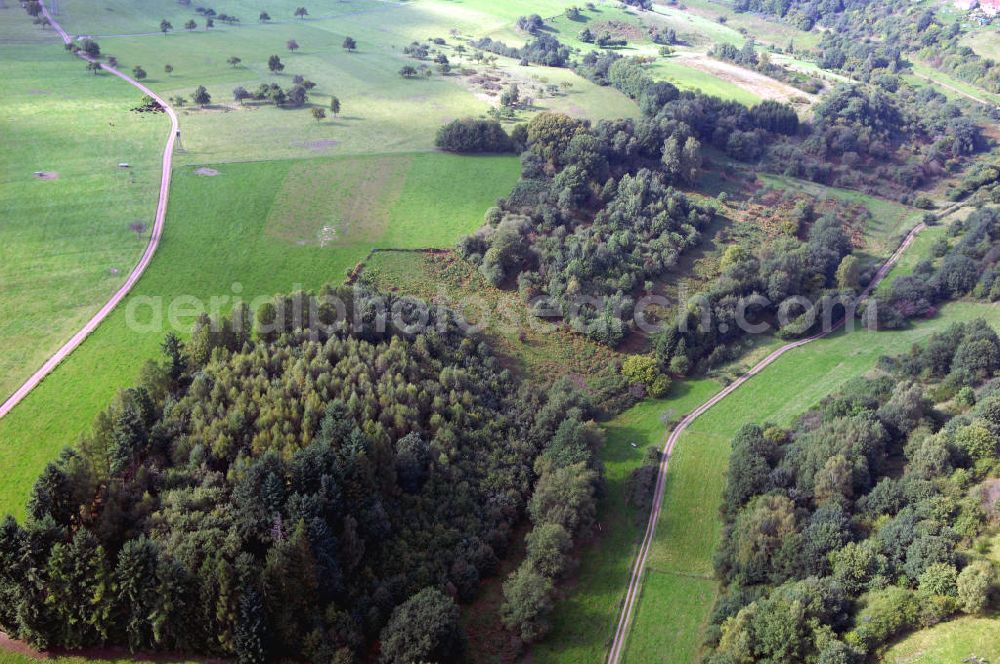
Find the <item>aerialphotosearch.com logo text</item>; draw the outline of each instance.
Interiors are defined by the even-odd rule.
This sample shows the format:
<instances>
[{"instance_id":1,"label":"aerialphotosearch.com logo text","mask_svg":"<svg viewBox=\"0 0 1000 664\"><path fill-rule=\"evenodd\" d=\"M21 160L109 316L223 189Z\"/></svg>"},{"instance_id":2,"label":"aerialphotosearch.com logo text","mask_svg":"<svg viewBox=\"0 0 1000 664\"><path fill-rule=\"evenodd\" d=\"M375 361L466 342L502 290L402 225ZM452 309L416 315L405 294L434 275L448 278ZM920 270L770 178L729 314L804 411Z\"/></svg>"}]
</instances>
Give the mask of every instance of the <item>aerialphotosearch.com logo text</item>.
<instances>
[{"instance_id":1,"label":"aerialphotosearch.com logo text","mask_svg":"<svg viewBox=\"0 0 1000 664\"><path fill-rule=\"evenodd\" d=\"M460 298L450 297L443 286L430 301L411 296L383 295L355 285L348 297L339 297L335 291L306 294L295 284L287 296L259 295L247 300L243 296L243 284L235 282L228 293L204 297L181 295L168 297L143 295L130 298L125 311L127 329L140 334L188 333L200 316L207 315L217 327L225 314L248 312L254 321L233 321L238 328L251 323L260 334L300 329L331 332L344 329L358 332L373 327L378 334L390 329L409 336L435 328L443 331L450 323L469 336L491 329L501 333L537 332L549 333L568 328L583 334L595 334L611 325L652 335L674 326L683 331L731 333L735 328L748 335L763 334L780 330L828 332L841 324L852 331L862 300L849 294L826 295L816 300L794 295L775 302L760 293L743 296L730 306L713 305L704 294L690 294L680 287L676 299L653 293L631 298L579 295L556 297L541 294L523 302L515 298L489 300L473 292ZM868 300L864 312L865 326L874 330L876 300ZM268 316L256 315L264 307L268 307Z\"/></svg>"}]
</instances>

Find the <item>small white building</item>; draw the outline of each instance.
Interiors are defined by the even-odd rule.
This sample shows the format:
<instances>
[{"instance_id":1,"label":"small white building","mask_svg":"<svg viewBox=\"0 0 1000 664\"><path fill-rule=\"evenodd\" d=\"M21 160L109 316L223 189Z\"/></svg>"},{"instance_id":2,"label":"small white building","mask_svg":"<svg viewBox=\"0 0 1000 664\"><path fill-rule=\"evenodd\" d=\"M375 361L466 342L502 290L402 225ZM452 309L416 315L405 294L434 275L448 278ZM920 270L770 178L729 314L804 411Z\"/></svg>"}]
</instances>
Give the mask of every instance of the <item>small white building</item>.
<instances>
[{"instance_id":1,"label":"small white building","mask_svg":"<svg viewBox=\"0 0 1000 664\"><path fill-rule=\"evenodd\" d=\"M976 8L979 4L978 0L954 0L954 4L956 8L962 11L969 11Z\"/></svg>"}]
</instances>

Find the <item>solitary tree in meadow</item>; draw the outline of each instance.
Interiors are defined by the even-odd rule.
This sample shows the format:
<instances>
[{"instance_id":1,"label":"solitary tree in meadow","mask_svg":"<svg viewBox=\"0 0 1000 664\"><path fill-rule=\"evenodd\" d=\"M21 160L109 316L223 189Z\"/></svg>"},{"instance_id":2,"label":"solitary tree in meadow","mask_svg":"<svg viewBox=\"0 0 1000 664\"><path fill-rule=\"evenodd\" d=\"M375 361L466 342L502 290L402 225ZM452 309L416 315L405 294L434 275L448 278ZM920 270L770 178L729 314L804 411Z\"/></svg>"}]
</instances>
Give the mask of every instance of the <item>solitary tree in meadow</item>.
<instances>
[{"instance_id":1,"label":"solitary tree in meadow","mask_svg":"<svg viewBox=\"0 0 1000 664\"><path fill-rule=\"evenodd\" d=\"M318 122L325 118L326 116L324 109L317 107L311 108L311 113L314 119Z\"/></svg>"},{"instance_id":2,"label":"solitary tree in meadow","mask_svg":"<svg viewBox=\"0 0 1000 664\"><path fill-rule=\"evenodd\" d=\"M171 64L165 64L164 68L164 72L169 76L173 72L174 68Z\"/></svg>"},{"instance_id":3,"label":"solitary tree in meadow","mask_svg":"<svg viewBox=\"0 0 1000 664\"><path fill-rule=\"evenodd\" d=\"M165 34L174 28L168 20L164 19L160 23L160 31Z\"/></svg>"},{"instance_id":4,"label":"solitary tree in meadow","mask_svg":"<svg viewBox=\"0 0 1000 664\"><path fill-rule=\"evenodd\" d=\"M271 20L271 18L268 13L267 11L261 11L259 15L259 22L264 23L265 23Z\"/></svg>"},{"instance_id":5,"label":"solitary tree in meadow","mask_svg":"<svg viewBox=\"0 0 1000 664\"><path fill-rule=\"evenodd\" d=\"M132 69L132 76L137 80L142 80L147 77L147 73L141 66L137 65Z\"/></svg>"},{"instance_id":6,"label":"solitary tree in meadow","mask_svg":"<svg viewBox=\"0 0 1000 664\"><path fill-rule=\"evenodd\" d=\"M192 100L203 107L211 102L211 97L210 95L204 86L198 86L192 95Z\"/></svg>"},{"instance_id":7,"label":"solitary tree in meadow","mask_svg":"<svg viewBox=\"0 0 1000 664\"><path fill-rule=\"evenodd\" d=\"M118 61L116 57L114 56L108 56L107 59L107 63L109 67L116 68L118 65Z\"/></svg>"},{"instance_id":8,"label":"solitary tree in meadow","mask_svg":"<svg viewBox=\"0 0 1000 664\"><path fill-rule=\"evenodd\" d=\"M288 50L293 52L298 49L299 49L299 45L295 39L290 39L286 42L286 46Z\"/></svg>"},{"instance_id":9,"label":"solitary tree in meadow","mask_svg":"<svg viewBox=\"0 0 1000 664\"><path fill-rule=\"evenodd\" d=\"M212 18L207 18L206 21L205 26L206 30L213 28L215 24L214 23L214 19Z\"/></svg>"},{"instance_id":10,"label":"solitary tree in meadow","mask_svg":"<svg viewBox=\"0 0 1000 664\"><path fill-rule=\"evenodd\" d=\"M399 72L402 77L407 78L414 78L417 74L417 69L410 65L406 65L401 68Z\"/></svg>"},{"instance_id":11,"label":"solitary tree in meadow","mask_svg":"<svg viewBox=\"0 0 1000 664\"><path fill-rule=\"evenodd\" d=\"M238 66L242 62L241 58L236 56L232 56L227 59L227 63L229 64L234 68Z\"/></svg>"},{"instance_id":12,"label":"solitary tree in meadow","mask_svg":"<svg viewBox=\"0 0 1000 664\"><path fill-rule=\"evenodd\" d=\"M342 45L345 50L352 52L357 49L357 44L355 39L349 36L345 38L345 39Z\"/></svg>"},{"instance_id":13,"label":"solitary tree in meadow","mask_svg":"<svg viewBox=\"0 0 1000 664\"><path fill-rule=\"evenodd\" d=\"M95 61L89 61L86 66L86 69L96 75L100 72L101 66L99 62Z\"/></svg>"},{"instance_id":14,"label":"solitary tree in meadow","mask_svg":"<svg viewBox=\"0 0 1000 664\"><path fill-rule=\"evenodd\" d=\"M188 20L184 25L184 28L189 31L193 31L197 28L197 24L195 20L191 19L192 20Z\"/></svg>"},{"instance_id":15,"label":"solitary tree in meadow","mask_svg":"<svg viewBox=\"0 0 1000 664\"><path fill-rule=\"evenodd\" d=\"M299 7L295 9L294 14L297 17L301 19L308 15L308 10L304 7Z\"/></svg>"},{"instance_id":16,"label":"solitary tree in meadow","mask_svg":"<svg viewBox=\"0 0 1000 664\"><path fill-rule=\"evenodd\" d=\"M237 86L233 91L233 96L234 100L238 102L242 105L245 99L252 97L251 93L242 86Z\"/></svg>"},{"instance_id":17,"label":"solitary tree in meadow","mask_svg":"<svg viewBox=\"0 0 1000 664\"><path fill-rule=\"evenodd\" d=\"M268 65L269 69L272 73L276 73L281 72L284 68L283 62L282 64L278 55L271 55L268 61Z\"/></svg>"},{"instance_id":18,"label":"solitary tree in meadow","mask_svg":"<svg viewBox=\"0 0 1000 664\"><path fill-rule=\"evenodd\" d=\"M334 96L331 99L330 108L335 117L338 116L341 109L341 103L338 97Z\"/></svg>"}]
</instances>

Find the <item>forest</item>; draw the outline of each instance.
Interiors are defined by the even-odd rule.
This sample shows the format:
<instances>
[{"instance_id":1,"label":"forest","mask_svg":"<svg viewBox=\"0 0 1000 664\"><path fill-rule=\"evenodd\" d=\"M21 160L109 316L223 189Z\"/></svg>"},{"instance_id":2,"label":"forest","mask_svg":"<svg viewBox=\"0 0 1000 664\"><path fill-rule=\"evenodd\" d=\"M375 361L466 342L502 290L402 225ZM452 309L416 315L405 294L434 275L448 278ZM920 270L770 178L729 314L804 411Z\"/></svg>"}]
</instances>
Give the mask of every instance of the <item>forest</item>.
<instances>
[{"instance_id":1,"label":"forest","mask_svg":"<svg viewBox=\"0 0 1000 664\"><path fill-rule=\"evenodd\" d=\"M588 400L565 381L544 390L516 380L482 344L461 334L446 310L425 331L407 334L379 324L378 307L395 303L370 290L342 288L278 297L253 314L244 305L222 320L200 319L189 343L167 334L161 362L148 362L137 385L122 392L95 422L93 432L48 465L35 484L23 525L8 517L0 527L0 629L39 648L116 644L143 651L165 650L231 657L241 662L268 662L277 656L351 663L376 649L380 662L453 661L465 648L456 605L475 597L481 579L495 574L511 543L512 529L527 515L536 528L529 537L529 557L506 586L505 623L527 641L543 633L553 580L562 572L572 539L590 526L602 475L595 453L601 442ZM361 313L360 324L339 323L329 303L334 296ZM318 311L317 321L302 323L295 311Z\"/></svg>"},{"instance_id":2,"label":"forest","mask_svg":"<svg viewBox=\"0 0 1000 664\"><path fill-rule=\"evenodd\" d=\"M724 588L713 613L710 664L761 661L842 663L863 662L896 637L962 613L977 615L989 611L997 569L976 539L999 514L992 493L1000 443L1000 339L984 320L955 324L903 356L881 359L877 375L852 380L786 428L766 423L745 425L733 440L723 507L725 530L715 558L716 573Z\"/></svg>"}]
</instances>

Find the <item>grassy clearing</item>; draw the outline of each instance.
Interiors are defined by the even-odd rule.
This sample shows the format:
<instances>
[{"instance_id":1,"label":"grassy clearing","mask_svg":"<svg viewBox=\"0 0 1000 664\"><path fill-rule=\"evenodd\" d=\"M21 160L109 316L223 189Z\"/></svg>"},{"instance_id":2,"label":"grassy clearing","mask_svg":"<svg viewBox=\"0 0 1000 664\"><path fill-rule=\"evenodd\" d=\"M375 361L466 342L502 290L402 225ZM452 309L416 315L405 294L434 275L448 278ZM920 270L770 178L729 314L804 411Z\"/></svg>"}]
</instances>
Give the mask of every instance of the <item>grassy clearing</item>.
<instances>
[{"instance_id":1,"label":"grassy clearing","mask_svg":"<svg viewBox=\"0 0 1000 664\"><path fill-rule=\"evenodd\" d=\"M913 72L923 84L927 84L929 79L935 83L939 91L951 98L963 98L972 97L996 104L1000 104L1000 95L993 94L971 84L951 76L924 63L914 60L911 62Z\"/></svg>"},{"instance_id":2,"label":"grassy clearing","mask_svg":"<svg viewBox=\"0 0 1000 664\"><path fill-rule=\"evenodd\" d=\"M963 45L967 45L981 57L988 58L995 60L1000 60L1000 38L995 27L987 26L966 35L962 40Z\"/></svg>"},{"instance_id":3,"label":"grassy clearing","mask_svg":"<svg viewBox=\"0 0 1000 664\"><path fill-rule=\"evenodd\" d=\"M720 42L741 46L746 39L738 30L727 23L722 23L717 20L718 15L728 15L732 13L721 5L705 2L699 6L695 3L685 3L688 9L681 9L675 5L659 4L654 5L654 11L661 16L664 23L677 31L679 37L692 45L698 45L707 47Z\"/></svg>"},{"instance_id":4,"label":"grassy clearing","mask_svg":"<svg viewBox=\"0 0 1000 664\"><path fill-rule=\"evenodd\" d=\"M151 664L155 662L162 664L169 662L173 664L185 664L185 660L178 658L172 658L168 656L158 657L154 659L146 659L141 656L131 656L127 652L123 652L118 655L109 654L99 657L87 657L56 655L50 655L41 660L13 651L0 650L0 664L37 664L41 661L51 664L84 664L98 662L102 664Z\"/></svg>"},{"instance_id":5,"label":"grassy clearing","mask_svg":"<svg viewBox=\"0 0 1000 664\"><path fill-rule=\"evenodd\" d=\"M930 257L931 248L936 241L947 234L947 228L943 226L936 226L925 229L917 236L890 275L880 283L878 289L878 293L886 293L890 290L892 282L899 278L912 275L917 264Z\"/></svg>"},{"instance_id":6,"label":"grassy clearing","mask_svg":"<svg viewBox=\"0 0 1000 664\"><path fill-rule=\"evenodd\" d=\"M204 19L193 11L197 4L185 7L179 3L164 3L157 0L98 0L91 2L76 0L59 0L58 20L70 34L104 36L127 34L140 34L159 35L159 21L166 18L178 31L189 18L195 18L203 29ZM308 23L323 19L344 17L373 9L373 4L368 0L341 0L310 7L310 16L304 20L294 17L294 10L305 3L298 0L269 0L265 3L242 0L221 0L202 4L215 9L217 13L236 16L241 20L240 27L257 25L260 11L266 10L276 24ZM397 2L385 2L386 9L396 6ZM221 29L223 23L216 21Z\"/></svg>"},{"instance_id":7,"label":"grassy clearing","mask_svg":"<svg viewBox=\"0 0 1000 664\"><path fill-rule=\"evenodd\" d=\"M668 81L683 90L699 90L705 94L733 100L751 106L762 101L761 97L731 82L722 79L707 72L684 64L684 60L676 57L658 58L650 67L649 71L654 79Z\"/></svg>"},{"instance_id":8,"label":"grassy clearing","mask_svg":"<svg viewBox=\"0 0 1000 664\"><path fill-rule=\"evenodd\" d=\"M177 170L164 237L156 257L132 293L95 333L16 409L0 421L0 463L7 475L0 487L0 511L22 516L27 494L41 468L64 446L73 444L117 390L133 382L141 365L155 354L170 318L168 306L174 302L176 326L183 331L193 322L193 316L180 308L190 309L192 297L203 302L214 296L238 296L246 301L297 288L317 288L326 283L342 281L344 274L374 246L452 246L459 236L480 225L483 211L512 187L519 170L515 157L462 157L440 154L393 157L409 164L402 190L389 212L384 234L328 246L290 242L268 236L267 220L281 191L295 187L300 171L294 162L283 161L217 165L219 176L201 177L190 167ZM385 158L373 157L368 160L342 160L338 165L355 169L376 168ZM163 312L163 321L152 318L152 304ZM447 207L427 207L428 198L444 202ZM310 162L335 168L339 160ZM420 234L406 233L418 223L424 226ZM342 216L339 210L330 209L330 220ZM219 303L219 310L228 309L232 301ZM128 324L131 310L135 324Z\"/></svg>"},{"instance_id":9,"label":"grassy clearing","mask_svg":"<svg viewBox=\"0 0 1000 664\"><path fill-rule=\"evenodd\" d=\"M573 20L561 15L545 23L551 33L564 43L583 52L593 51L595 45L579 41L577 34L585 26L598 33L613 24L616 32L628 39L628 45L615 51L624 56L644 56L655 59L648 70L653 79L669 81L683 90L699 90L705 93L749 105L759 103L763 97L787 97L785 86L779 82L761 77L752 72L707 59L705 53L710 45L718 41L742 44L743 36L728 27L670 7L658 7L653 12L637 12L633 10L600 6L595 10L583 10L581 20ZM676 55L665 57L659 55L659 46L648 39L647 28L652 26L674 28L685 45L676 47ZM715 35L716 39L707 39L705 35Z\"/></svg>"},{"instance_id":10,"label":"grassy clearing","mask_svg":"<svg viewBox=\"0 0 1000 664\"><path fill-rule=\"evenodd\" d=\"M383 157L372 159L356 158L318 163L302 161L292 165L270 211L265 228L266 235L299 245L346 246L385 234L389 215L400 195L405 176L411 164L409 157Z\"/></svg>"},{"instance_id":11,"label":"grassy clearing","mask_svg":"<svg viewBox=\"0 0 1000 664\"><path fill-rule=\"evenodd\" d=\"M648 448L659 448L667 422L674 422L722 388L716 381L700 380L676 384L667 398L642 402L605 425L607 440L602 453L606 483L606 492L598 510L599 536L586 550L567 597L558 605L553 617L553 631L545 640L532 647L532 661L540 663L552 662L585 664L600 661L604 658L622 596L627 584L638 537L645 526L644 512L626 502L625 484L632 470L642 463Z\"/></svg>"},{"instance_id":12,"label":"grassy clearing","mask_svg":"<svg viewBox=\"0 0 1000 664\"><path fill-rule=\"evenodd\" d=\"M165 117L130 112L138 98L133 89L118 79L88 75L78 59L69 57L58 45L54 33L42 33L14 2L0 12L0 25L19 28L27 39L42 35L44 42L13 45L0 37L0 133L3 137L0 155L0 315L0 401L6 398L67 339L120 287L147 243L159 184L159 154L168 126ZM35 172L49 172L51 179L38 178ZM117 168L118 162L129 162L129 170Z\"/></svg>"},{"instance_id":13,"label":"grassy clearing","mask_svg":"<svg viewBox=\"0 0 1000 664\"><path fill-rule=\"evenodd\" d=\"M991 662L1000 656L1000 632L997 628L997 616L987 617L964 616L912 634L888 650L880 660L886 664L947 664L971 661L971 656L984 657Z\"/></svg>"}]
</instances>

